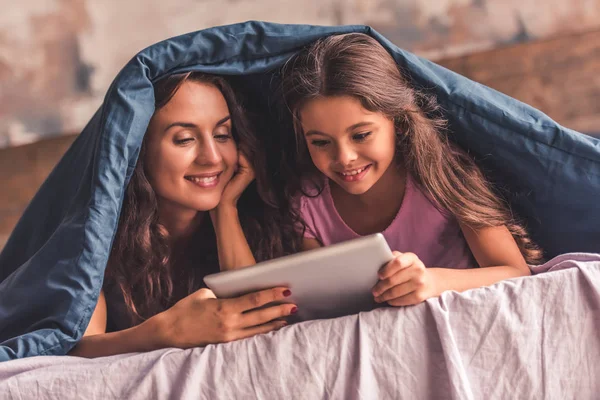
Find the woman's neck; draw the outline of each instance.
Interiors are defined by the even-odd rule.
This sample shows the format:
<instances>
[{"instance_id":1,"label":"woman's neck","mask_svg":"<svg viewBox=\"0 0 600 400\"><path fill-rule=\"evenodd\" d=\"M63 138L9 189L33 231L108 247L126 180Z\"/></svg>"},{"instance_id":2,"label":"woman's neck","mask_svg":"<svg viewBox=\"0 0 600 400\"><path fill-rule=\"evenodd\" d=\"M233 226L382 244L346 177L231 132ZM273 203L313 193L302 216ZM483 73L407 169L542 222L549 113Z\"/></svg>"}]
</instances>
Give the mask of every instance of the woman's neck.
<instances>
[{"instance_id":1,"label":"woman's neck","mask_svg":"<svg viewBox=\"0 0 600 400\"><path fill-rule=\"evenodd\" d=\"M159 221L166 229L169 234L170 242L174 245L187 241L198 228L202 222L207 213L198 211L174 212L171 210L159 209Z\"/></svg>"}]
</instances>

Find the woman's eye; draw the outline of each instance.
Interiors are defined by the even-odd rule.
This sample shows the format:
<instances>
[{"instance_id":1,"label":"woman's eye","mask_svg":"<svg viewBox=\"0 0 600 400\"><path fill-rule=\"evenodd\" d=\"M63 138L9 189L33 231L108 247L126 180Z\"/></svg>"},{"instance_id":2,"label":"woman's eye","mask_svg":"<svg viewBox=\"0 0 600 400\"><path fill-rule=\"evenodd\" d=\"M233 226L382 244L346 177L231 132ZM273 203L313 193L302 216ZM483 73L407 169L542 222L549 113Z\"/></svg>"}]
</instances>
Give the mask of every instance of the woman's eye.
<instances>
[{"instance_id":1,"label":"woman's eye","mask_svg":"<svg viewBox=\"0 0 600 400\"><path fill-rule=\"evenodd\" d=\"M189 143L193 141L195 139L193 138L183 138L181 139L175 139L174 142L177 145L184 145Z\"/></svg>"},{"instance_id":2,"label":"woman's eye","mask_svg":"<svg viewBox=\"0 0 600 400\"><path fill-rule=\"evenodd\" d=\"M353 140L358 141L356 142L361 142L365 140L366 140L367 137L371 135L371 132L364 132L366 133L361 133L353 135Z\"/></svg>"},{"instance_id":3,"label":"woman's eye","mask_svg":"<svg viewBox=\"0 0 600 400\"><path fill-rule=\"evenodd\" d=\"M312 139L311 144L317 147L322 147L326 146L329 142L326 140L313 140Z\"/></svg>"},{"instance_id":4,"label":"woman's eye","mask_svg":"<svg viewBox=\"0 0 600 400\"><path fill-rule=\"evenodd\" d=\"M233 138L231 134L217 134L213 136L216 141L221 142L226 142Z\"/></svg>"}]
</instances>

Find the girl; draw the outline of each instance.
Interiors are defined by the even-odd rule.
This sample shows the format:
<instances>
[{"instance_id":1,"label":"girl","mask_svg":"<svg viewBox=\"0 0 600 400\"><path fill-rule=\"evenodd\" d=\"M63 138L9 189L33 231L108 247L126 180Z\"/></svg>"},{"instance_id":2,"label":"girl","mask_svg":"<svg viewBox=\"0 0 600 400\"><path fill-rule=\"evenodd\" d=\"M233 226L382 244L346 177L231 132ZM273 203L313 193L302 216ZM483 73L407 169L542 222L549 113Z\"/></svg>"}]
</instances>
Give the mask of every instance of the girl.
<instances>
[{"instance_id":1,"label":"girl","mask_svg":"<svg viewBox=\"0 0 600 400\"><path fill-rule=\"evenodd\" d=\"M298 152L292 168L302 174L288 178L290 196L300 194L298 211L303 221L303 249L310 249L382 231L396 257L379 271L379 281L373 289L374 300L396 306L416 304L450 289L460 291L492 284L501 280L530 274L527 263L540 262L541 252L530 240L524 228L513 219L507 205L497 197L472 159L464 152L448 141L442 131L445 121L435 116L437 109L433 99L412 89L402 75L393 58L375 39L363 34L345 34L319 40L287 62L282 71L282 85L285 102L293 116Z\"/></svg>"},{"instance_id":2,"label":"girl","mask_svg":"<svg viewBox=\"0 0 600 400\"><path fill-rule=\"evenodd\" d=\"M92 357L169 347L185 348L234 340L277 329L286 324L280 318L294 313L297 309L292 303L254 310L260 306L290 296L288 288L275 288L233 299L217 300L210 290L200 288L204 275L223 269L237 268L254 264L255 260L275 257L295 251L292 233L277 228L284 225L287 214L263 203L254 184L245 190L255 176L246 155L264 172L257 142L231 88L224 79L194 72L169 76L155 86L156 109L145 135L138 161L126 191L119 224L105 276L103 290L85 335L71 354ZM259 186L265 182L260 173L257 179ZM238 154L237 141L244 152ZM245 233L254 240L248 244Z\"/></svg>"}]
</instances>

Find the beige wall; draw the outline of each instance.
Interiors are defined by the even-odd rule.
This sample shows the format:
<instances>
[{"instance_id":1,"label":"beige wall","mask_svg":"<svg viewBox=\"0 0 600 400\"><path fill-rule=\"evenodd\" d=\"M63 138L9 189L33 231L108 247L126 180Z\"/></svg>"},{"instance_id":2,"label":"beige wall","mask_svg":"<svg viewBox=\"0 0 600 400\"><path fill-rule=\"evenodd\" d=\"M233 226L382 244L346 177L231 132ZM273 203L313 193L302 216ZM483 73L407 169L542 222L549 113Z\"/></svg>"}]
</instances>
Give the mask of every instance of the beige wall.
<instances>
[{"instance_id":1,"label":"beige wall","mask_svg":"<svg viewBox=\"0 0 600 400\"><path fill-rule=\"evenodd\" d=\"M369 24L400 46L433 59L464 54L513 43L549 37L600 27L600 0L263 0L20 0L0 0L0 143L0 147L27 143L44 136L79 132L100 104L108 86L121 67L137 52L145 47L168 37L208 27L253 19L284 23L333 24Z\"/></svg>"},{"instance_id":2,"label":"beige wall","mask_svg":"<svg viewBox=\"0 0 600 400\"><path fill-rule=\"evenodd\" d=\"M600 82L596 71L600 71L600 0L347 0L272 1L268 0L185 0L169 2L154 0L103 1L89 0L24 0L18 3L7 0L0 1L0 98L0 249L33 195L74 138L70 133L78 133L99 105L108 86L120 68L139 50L167 37L211 26L252 19L259 19L285 23L336 24L361 23L371 25L399 45L435 60L449 68L537 107L564 125L581 131L600 132Z\"/></svg>"}]
</instances>

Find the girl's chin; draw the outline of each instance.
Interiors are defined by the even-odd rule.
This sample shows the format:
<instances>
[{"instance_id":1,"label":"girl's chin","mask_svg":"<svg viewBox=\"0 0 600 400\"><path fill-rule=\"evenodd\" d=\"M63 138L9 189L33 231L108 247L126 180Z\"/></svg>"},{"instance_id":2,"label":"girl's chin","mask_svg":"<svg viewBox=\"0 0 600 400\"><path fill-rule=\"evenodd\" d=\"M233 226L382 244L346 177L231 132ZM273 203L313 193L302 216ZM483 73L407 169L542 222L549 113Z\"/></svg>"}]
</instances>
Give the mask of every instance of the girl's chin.
<instances>
[{"instance_id":1,"label":"girl's chin","mask_svg":"<svg viewBox=\"0 0 600 400\"><path fill-rule=\"evenodd\" d=\"M349 182L342 180L337 179L333 181L339 186L346 192L353 195L360 195L365 193L369 191L373 185L370 181L353 182Z\"/></svg>"}]
</instances>

